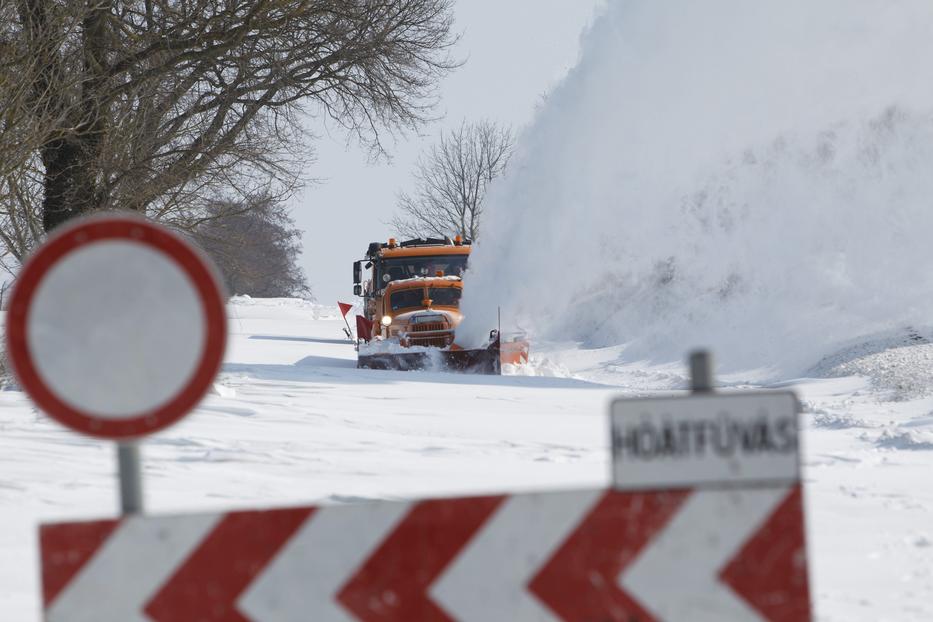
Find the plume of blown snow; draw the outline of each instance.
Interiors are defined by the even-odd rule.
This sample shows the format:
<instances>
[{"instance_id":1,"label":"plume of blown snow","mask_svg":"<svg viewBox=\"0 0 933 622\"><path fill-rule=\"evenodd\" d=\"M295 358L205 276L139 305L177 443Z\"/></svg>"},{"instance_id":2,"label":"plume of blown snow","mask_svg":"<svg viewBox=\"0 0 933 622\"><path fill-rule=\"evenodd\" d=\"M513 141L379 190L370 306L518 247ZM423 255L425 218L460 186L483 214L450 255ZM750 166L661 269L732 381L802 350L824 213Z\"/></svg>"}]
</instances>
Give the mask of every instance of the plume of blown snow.
<instances>
[{"instance_id":1,"label":"plume of blown snow","mask_svg":"<svg viewBox=\"0 0 933 622\"><path fill-rule=\"evenodd\" d=\"M933 312L933 67L933 3L924 0L789 0L781 2L621 0L610 2L583 37L580 62L552 93L522 137L510 173L491 190L481 241L472 255L464 302L466 318L457 338L463 343L477 342L494 324L497 305L506 321L526 327L534 340L574 340L590 347L624 343L623 360L678 361L691 347L712 347L723 371L762 370L773 376L797 374L837 346L867 335L911 325L929 325Z\"/></svg>"}]
</instances>

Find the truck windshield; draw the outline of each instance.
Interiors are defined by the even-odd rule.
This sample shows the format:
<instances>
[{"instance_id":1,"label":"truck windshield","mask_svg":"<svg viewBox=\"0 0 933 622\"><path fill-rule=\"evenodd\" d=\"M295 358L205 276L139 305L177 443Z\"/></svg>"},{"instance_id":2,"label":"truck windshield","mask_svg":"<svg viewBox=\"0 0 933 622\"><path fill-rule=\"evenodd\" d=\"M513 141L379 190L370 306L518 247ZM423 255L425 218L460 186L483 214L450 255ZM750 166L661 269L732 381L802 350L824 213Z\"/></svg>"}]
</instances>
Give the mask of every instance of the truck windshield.
<instances>
[{"instance_id":1,"label":"truck windshield","mask_svg":"<svg viewBox=\"0 0 933 622\"><path fill-rule=\"evenodd\" d=\"M392 310L395 311L405 308L414 307L421 307L424 299L424 288L415 288L413 289L408 289L395 292L391 295L390 301Z\"/></svg>"},{"instance_id":2,"label":"truck windshield","mask_svg":"<svg viewBox=\"0 0 933 622\"><path fill-rule=\"evenodd\" d=\"M459 306L462 290L455 287L448 287L444 288L429 288L429 298L433 300L433 305L455 307Z\"/></svg>"},{"instance_id":3,"label":"truck windshield","mask_svg":"<svg viewBox=\"0 0 933 622\"><path fill-rule=\"evenodd\" d=\"M467 267L468 255L443 255L441 256L404 257L386 259L382 261L375 276L377 283L381 283L425 276L434 277L438 271L442 271L444 276L461 276Z\"/></svg>"},{"instance_id":4,"label":"truck windshield","mask_svg":"<svg viewBox=\"0 0 933 622\"><path fill-rule=\"evenodd\" d=\"M392 311L397 311L401 309L415 307L422 307L424 299L425 292L423 288L415 288L397 291L393 293L390 298L390 303ZM461 289L454 287L445 287L443 288L429 288L428 293L433 305L439 306L458 307L461 296Z\"/></svg>"}]
</instances>

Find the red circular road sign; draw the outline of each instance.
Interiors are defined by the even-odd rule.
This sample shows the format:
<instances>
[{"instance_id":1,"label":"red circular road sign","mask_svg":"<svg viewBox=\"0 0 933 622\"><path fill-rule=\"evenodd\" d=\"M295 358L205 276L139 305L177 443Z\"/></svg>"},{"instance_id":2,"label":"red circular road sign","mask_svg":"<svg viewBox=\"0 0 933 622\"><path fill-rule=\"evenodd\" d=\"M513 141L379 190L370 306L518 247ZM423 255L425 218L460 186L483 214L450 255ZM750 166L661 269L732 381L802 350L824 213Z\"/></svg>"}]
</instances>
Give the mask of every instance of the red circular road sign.
<instances>
[{"instance_id":1,"label":"red circular road sign","mask_svg":"<svg viewBox=\"0 0 933 622\"><path fill-rule=\"evenodd\" d=\"M223 294L210 264L191 245L165 228L128 214L85 218L55 232L24 265L13 290L6 321L7 351L18 382L39 408L70 429L101 438L124 439L149 434L179 421L201 400L220 368L226 341L226 320Z\"/></svg>"}]
</instances>

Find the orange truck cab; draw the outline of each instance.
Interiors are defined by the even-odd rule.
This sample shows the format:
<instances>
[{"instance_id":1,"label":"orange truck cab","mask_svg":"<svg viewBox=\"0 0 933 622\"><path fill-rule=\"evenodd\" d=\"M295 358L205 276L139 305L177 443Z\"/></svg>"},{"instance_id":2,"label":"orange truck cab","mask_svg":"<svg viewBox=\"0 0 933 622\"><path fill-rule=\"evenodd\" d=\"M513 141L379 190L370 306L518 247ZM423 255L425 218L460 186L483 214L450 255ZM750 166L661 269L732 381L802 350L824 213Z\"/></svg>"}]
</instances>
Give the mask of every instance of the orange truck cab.
<instances>
[{"instance_id":1,"label":"orange truck cab","mask_svg":"<svg viewBox=\"0 0 933 622\"><path fill-rule=\"evenodd\" d=\"M471 246L470 240L453 239L417 239L398 243L393 238L387 243L371 243L367 251L366 259L354 263L354 292L364 298L364 317L374 323L374 336L378 338L397 338L402 346L419 345L441 347L452 346L454 330L463 318L459 308L462 291L462 274L466 269ZM364 266L368 270L367 279L362 279Z\"/></svg>"},{"instance_id":2,"label":"orange truck cab","mask_svg":"<svg viewBox=\"0 0 933 622\"><path fill-rule=\"evenodd\" d=\"M458 237L451 239L416 239L399 242L390 238L387 243L375 242L369 245L364 259L353 263L354 294L363 298L363 316L373 325L373 342L377 345L396 344L402 348L426 347L443 349L451 366L462 370L471 366L485 367L498 373L501 349L501 363L517 363L527 360L527 343L511 342L501 347L497 330L490 332L495 352L486 348L476 352L462 351L454 342L456 328L462 322L460 303L463 290L463 275L467 268L472 242ZM383 368L407 368L419 365L403 362L416 360L414 355L397 355L395 360L383 347L377 354L365 354L361 345L359 365ZM494 354L495 364L487 363Z\"/></svg>"}]
</instances>

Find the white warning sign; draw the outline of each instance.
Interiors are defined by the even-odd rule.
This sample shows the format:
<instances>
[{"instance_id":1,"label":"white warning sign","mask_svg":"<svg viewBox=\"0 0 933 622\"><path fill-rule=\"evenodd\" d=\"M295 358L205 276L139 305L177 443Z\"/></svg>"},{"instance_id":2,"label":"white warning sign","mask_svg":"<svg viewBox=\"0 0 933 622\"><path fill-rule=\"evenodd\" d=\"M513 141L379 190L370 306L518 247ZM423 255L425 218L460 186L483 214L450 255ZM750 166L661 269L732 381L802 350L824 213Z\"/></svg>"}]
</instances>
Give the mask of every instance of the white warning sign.
<instances>
[{"instance_id":1,"label":"white warning sign","mask_svg":"<svg viewBox=\"0 0 933 622\"><path fill-rule=\"evenodd\" d=\"M647 489L692 487L700 485L728 485L732 483L783 483L799 481L799 465L797 423L799 408L797 397L792 392L750 392L731 394L705 394L680 397L644 399L618 399L611 404L611 412L614 485L618 489Z\"/></svg>"}]
</instances>

